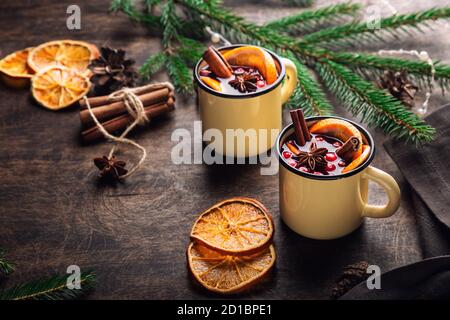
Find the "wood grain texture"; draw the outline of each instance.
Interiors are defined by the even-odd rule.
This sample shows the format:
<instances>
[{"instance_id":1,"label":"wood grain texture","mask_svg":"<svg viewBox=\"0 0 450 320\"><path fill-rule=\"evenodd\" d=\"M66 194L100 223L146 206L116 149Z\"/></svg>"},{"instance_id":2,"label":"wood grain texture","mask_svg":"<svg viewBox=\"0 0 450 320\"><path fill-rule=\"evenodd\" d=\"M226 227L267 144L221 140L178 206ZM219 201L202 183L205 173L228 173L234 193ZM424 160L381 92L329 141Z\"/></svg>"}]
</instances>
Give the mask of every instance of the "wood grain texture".
<instances>
[{"instance_id":1,"label":"wood grain texture","mask_svg":"<svg viewBox=\"0 0 450 320\"><path fill-rule=\"evenodd\" d=\"M76 107L60 112L51 112L37 106L31 99L27 90L15 91L0 85L0 246L9 251L9 257L17 264L17 271L5 282L7 286L55 272L64 273L68 265L75 264L84 269L93 268L99 280L89 299L190 299L216 297L199 288L188 276L185 255L191 226L199 213L218 201L233 196L255 197L267 206L275 218L275 244L279 258L272 276L254 290L238 297L253 299L279 299L328 298L334 282L345 265L364 259L386 270L421 259L413 213L409 204L409 192L399 172L382 147L383 136L378 130L373 130L378 150L374 165L390 173L400 182L402 190L402 206L392 218L380 220L368 219L364 225L350 236L334 241L315 241L303 238L290 231L278 218L278 176L261 176L257 165L216 166L196 165L176 165L171 162L170 153L176 142L171 142L171 134L175 128L187 128L192 134L194 121L200 119L194 100L177 99L177 111L132 134L135 139L147 149L149 155L140 171L122 184L107 186L98 183L92 159L107 153L109 146L105 143L85 146L79 141L80 123ZM126 48L140 65L151 52L156 52L160 46L158 38L121 15L107 14L108 1L78 1L82 10L82 31L67 31L65 24L65 9L74 1L17 1L0 2L0 24L1 56L18 49L58 38L68 38L88 40L100 45ZM251 20L260 21L290 13L293 9L285 6L276 7L275 1L227 1L236 9ZM405 43L405 48L430 49L431 57L449 62L450 53L445 51L449 38L448 33L430 32ZM441 0L430 0L401 5L399 10L410 11L414 9L443 5ZM385 199L382 190L371 185L372 202L382 203ZM139 160L130 149L122 149L119 155L130 162ZM443 103L444 98L434 97L433 104ZM161 74L154 80L165 80L166 76ZM339 106L338 114L348 116ZM320 7L330 1L317 1Z\"/></svg>"}]
</instances>

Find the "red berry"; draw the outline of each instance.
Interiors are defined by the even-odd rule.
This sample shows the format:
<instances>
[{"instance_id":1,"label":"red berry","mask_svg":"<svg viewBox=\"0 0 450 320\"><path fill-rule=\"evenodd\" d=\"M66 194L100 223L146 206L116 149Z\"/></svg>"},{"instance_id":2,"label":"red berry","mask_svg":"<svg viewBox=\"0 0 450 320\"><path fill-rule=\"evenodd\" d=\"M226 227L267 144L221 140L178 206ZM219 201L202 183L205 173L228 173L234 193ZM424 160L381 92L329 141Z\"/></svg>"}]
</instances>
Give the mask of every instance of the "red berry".
<instances>
[{"instance_id":1,"label":"red berry","mask_svg":"<svg viewBox=\"0 0 450 320\"><path fill-rule=\"evenodd\" d=\"M336 168L336 166L332 163L328 163L326 167L326 171L334 171Z\"/></svg>"},{"instance_id":2,"label":"red berry","mask_svg":"<svg viewBox=\"0 0 450 320\"><path fill-rule=\"evenodd\" d=\"M283 151L283 152L282 154L285 159L287 159L291 158L292 154L291 153L287 151Z\"/></svg>"},{"instance_id":3,"label":"red berry","mask_svg":"<svg viewBox=\"0 0 450 320\"><path fill-rule=\"evenodd\" d=\"M338 148L342 146L342 143L338 141L335 141L333 144L334 147Z\"/></svg>"},{"instance_id":4,"label":"red berry","mask_svg":"<svg viewBox=\"0 0 450 320\"><path fill-rule=\"evenodd\" d=\"M234 74L237 75L241 75L246 71L242 68L238 68L234 70Z\"/></svg>"},{"instance_id":5,"label":"red berry","mask_svg":"<svg viewBox=\"0 0 450 320\"><path fill-rule=\"evenodd\" d=\"M317 175L323 175L321 172L315 171L314 174Z\"/></svg>"},{"instance_id":6,"label":"red berry","mask_svg":"<svg viewBox=\"0 0 450 320\"><path fill-rule=\"evenodd\" d=\"M201 76L209 76L211 73L211 71L204 69L202 71L201 69L199 73L200 75Z\"/></svg>"},{"instance_id":7,"label":"red berry","mask_svg":"<svg viewBox=\"0 0 450 320\"><path fill-rule=\"evenodd\" d=\"M317 136L314 138L318 141L323 141L324 139L324 137L322 136Z\"/></svg>"},{"instance_id":8,"label":"red berry","mask_svg":"<svg viewBox=\"0 0 450 320\"><path fill-rule=\"evenodd\" d=\"M301 171L310 173L309 172L311 171L306 167L303 166L298 169Z\"/></svg>"},{"instance_id":9,"label":"red berry","mask_svg":"<svg viewBox=\"0 0 450 320\"><path fill-rule=\"evenodd\" d=\"M345 167L346 165L345 161L342 161L342 160L338 162L338 165L341 167Z\"/></svg>"},{"instance_id":10,"label":"red berry","mask_svg":"<svg viewBox=\"0 0 450 320\"><path fill-rule=\"evenodd\" d=\"M328 161L335 161L337 158L336 154L332 152L330 152L326 154L325 159Z\"/></svg>"},{"instance_id":11,"label":"red berry","mask_svg":"<svg viewBox=\"0 0 450 320\"><path fill-rule=\"evenodd\" d=\"M297 166L298 162L292 159L290 159L287 161L290 166L295 167Z\"/></svg>"},{"instance_id":12,"label":"red berry","mask_svg":"<svg viewBox=\"0 0 450 320\"><path fill-rule=\"evenodd\" d=\"M266 86L265 81L261 80L258 80L256 84L257 86L257 87L261 88L265 86L265 84Z\"/></svg>"}]
</instances>

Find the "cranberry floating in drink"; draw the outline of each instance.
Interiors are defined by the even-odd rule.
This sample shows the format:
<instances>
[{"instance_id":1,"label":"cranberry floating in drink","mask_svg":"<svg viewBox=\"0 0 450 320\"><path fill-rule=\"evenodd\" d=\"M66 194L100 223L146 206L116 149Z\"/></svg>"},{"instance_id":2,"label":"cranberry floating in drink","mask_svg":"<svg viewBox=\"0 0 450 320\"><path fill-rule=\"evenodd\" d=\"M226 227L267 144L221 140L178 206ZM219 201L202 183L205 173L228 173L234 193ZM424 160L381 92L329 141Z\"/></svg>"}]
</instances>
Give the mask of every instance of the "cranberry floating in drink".
<instances>
[{"instance_id":1,"label":"cranberry floating in drink","mask_svg":"<svg viewBox=\"0 0 450 320\"><path fill-rule=\"evenodd\" d=\"M283 157L290 166L300 171L315 175L340 175L355 169L365 162L370 153L370 146L363 143L362 133L350 123L344 120L334 118L324 119L318 121L309 126L307 124L301 109L291 111L291 116L293 120L294 132L282 145L282 153Z\"/></svg>"},{"instance_id":2,"label":"cranberry floating in drink","mask_svg":"<svg viewBox=\"0 0 450 320\"><path fill-rule=\"evenodd\" d=\"M207 65L197 71L202 82L215 91L236 95L240 95L257 92L262 90L276 81L278 77L278 72L276 64L273 58L270 54L258 47L250 46L245 46L236 48L223 52L223 54L212 46L204 53L203 58Z\"/></svg>"}]
</instances>

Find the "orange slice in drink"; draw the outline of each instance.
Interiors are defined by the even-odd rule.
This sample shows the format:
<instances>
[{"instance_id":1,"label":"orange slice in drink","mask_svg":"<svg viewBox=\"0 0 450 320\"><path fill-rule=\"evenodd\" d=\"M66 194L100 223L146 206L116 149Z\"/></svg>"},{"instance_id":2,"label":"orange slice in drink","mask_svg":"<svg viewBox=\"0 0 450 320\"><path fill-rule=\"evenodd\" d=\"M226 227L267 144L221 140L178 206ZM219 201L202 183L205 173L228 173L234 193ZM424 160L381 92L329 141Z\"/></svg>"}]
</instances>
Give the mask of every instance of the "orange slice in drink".
<instances>
[{"instance_id":1,"label":"orange slice in drink","mask_svg":"<svg viewBox=\"0 0 450 320\"><path fill-rule=\"evenodd\" d=\"M31 81L32 85L32 94L36 101L43 106L49 109L54 110L62 109L71 105L86 95L90 88L90 81L86 76L72 69L58 66L50 66L34 75Z\"/></svg>"},{"instance_id":2,"label":"orange slice in drink","mask_svg":"<svg viewBox=\"0 0 450 320\"><path fill-rule=\"evenodd\" d=\"M219 81L210 77L206 77L202 76L204 77L200 77L201 81L205 83L207 86L216 91L221 92L222 90L221 86Z\"/></svg>"},{"instance_id":3,"label":"orange slice in drink","mask_svg":"<svg viewBox=\"0 0 450 320\"><path fill-rule=\"evenodd\" d=\"M370 155L371 147L367 145L363 145L362 148L362 153L357 157L348 165L342 170L342 173L346 173L350 171L355 169L365 162L369 156Z\"/></svg>"},{"instance_id":4,"label":"orange slice in drink","mask_svg":"<svg viewBox=\"0 0 450 320\"><path fill-rule=\"evenodd\" d=\"M257 68L268 84L272 84L277 80L278 74L275 62L273 58L269 53L258 47L252 46L245 46L232 49L223 53L224 58L232 65L236 65L252 67Z\"/></svg>"},{"instance_id":5,"label":"orange slice in drink","mask_svg":"<svg viewBox=\"0 0 450 320\"><path fill-rule=\"evenodd\" d=\"M236 256L234 255L227 255L211 249L197 242L189 244L187 253L188 265L192 274L199 283L208 290L218 293L225 294L229 294L242 291L260 282L271 269L274 265L276 257L273 244L260 251L252 254Z\"/></svg>"},{"instance_id":6,"label":"orange slice in drink","mask_svg":"<svg viewBox=\"0 0 450 320\"><path fill-rule=\"evenodd\" d=\"M50 66L63 66L81 72L86 72L89 64L91 60L97 58L99 53L95 46L86 42L70 40L60 40L56 41L53 41L42 44L32 50L28 57L28 65L36 72Z\"/></svg>"},{"instance_id":7,"label":"orange slice in drink","mask_svg":"<svg viewBox=\"0 0 450 320\"><path fill-rule=\"evenodd\" d=\"M27 60L29 53L32 48L28 48L23 50L17 51L8 55L0 61L0 65L1 77L5 84L11 87L17 88L21 88L25 87L30 84L30 80L34 73L27 65Z\"/></svg>"},{"instance_id":8,"label":"orange slice in drink","mask_svg":"<svg viewBox=\"0 0 450 320\"><path fill-rule=\"evenodd\" d=\"M228 254L243 254L255 252L269 245L274 232L273 224L271 216L267 209L258 201L250 198L236 197L220 202L202 213L193 226L191 233L191 239L196 240L213 249Z\"/></svg>"},{"instance_id":9,"label":"orange slice in drink","mask_svg":"<svg viewBox=\"0 0 450 320\"><path fill-rule=\"evenodd\" d=\"M314 124L310 128L310 132L316 134L322 134L331 136L339 139L345 143L350 137L355 136L361 141L359 150L355 154L355 159L361 155L362 149L362 137L361 133L355 126L348 122L344 120L332 118L328 118L326 119L320 120Z\"/></svg>"}]
</instances>

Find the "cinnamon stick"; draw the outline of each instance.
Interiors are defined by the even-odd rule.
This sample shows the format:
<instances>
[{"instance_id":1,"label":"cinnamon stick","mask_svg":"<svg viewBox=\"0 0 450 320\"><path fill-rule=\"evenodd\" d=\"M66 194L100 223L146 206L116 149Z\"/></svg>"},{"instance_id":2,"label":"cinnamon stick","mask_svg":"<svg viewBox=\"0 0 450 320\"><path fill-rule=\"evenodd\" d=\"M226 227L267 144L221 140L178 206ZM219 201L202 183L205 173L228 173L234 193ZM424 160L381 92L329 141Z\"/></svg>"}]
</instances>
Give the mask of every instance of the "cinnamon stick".
<instances>
[{"instance_id":1,"label":"cinnamon stick","mask_svg":"<svg viewBox=\"0 0 450 320\"><path fill-rule=\"evenodd\" d=\"M111 103L92 108L92 112L100 122L116 117L122 114L127 113L127 110L124 101L119 101ZM164 88L155 91L138 96L142 102L144 107L167 101L171 97L174 99L173 91L172 93L168 88ZM88 110L85 109L80 111L80 117L81 123L83 128L89 128L95 124Z\"/></svg>"},{"instance_id":2,"label":"cinnamon stick","mask_svg":"<svg viewBox=\"0 0 450 320\"><path fill-rule=\"evenodd\" d=\"M101 123L104 128L110 133L124 129L135 120L130 114L124 114L120 116ZM171 98L165 103L160 103L148 106L144 108L146 116L150 120L153 118L171 111L174 110L174 100ZM95 126L85 130L81 134L83 140L88 143L96 141L101 139L104 137L102 133L97 126Z\"/></svg>"},{"instance_id":3,"label":"cinnamon stick","mask_svg":"<svg viewBox=\"0 0 450 320\"><path fill-rule=\"evenodd\" d=\"M219 77L223 78L227 78L232 76L232 68L226 60L218 50L214 46L210 46L203 55L203 60L208 63L210 69L213 73Z\"/></svg>"},{"instance_id":4,"label":"cinnamon stick","mask_svg":"<svg viewBox=\"0 0 450 320\"><path fill-rule=\"evenodd\" d=\"M355 136L351 136L339 149L336 150L336 154L347 162L352 160L354 157L357 151L359 150L361 142L360 139Z\"/></svg>"},{"instance_id":5,"label":"cinnamon stick","mask_svg":"<svg viewBox=\"0 0 450 320\"><path fill-rule=\"evenodd\" d=\"M298 110L291 110L290 113L293 122L295 133L295 134L297 141L300 146L304 146L306 142L304 134L302 129L301 126L297 111Z\"/></svg>"},{"instance_id":6,"label":"cinnamon stick","mask_svg":"<svg viewBox=\"0 0 450 320\"><path fill-rule=\"evenodd\" d=\"M311 135L304 116L302 109L297 109L297 114L299 119L300 125L302 129L303 133L304 136L306 141L310 141L311 139Z\"/></svg>"},{"instance_id":7,"label":"cinnamon stick","mask_svg":"<svg viewBox=\"0 0 450 320\"><path fill-rule=\"evenodd\" d=\"M93 108L107 104L109 104L109 97L110 96L106 95L105 96L101 96L88 98L89 103L91 107L92 108ZM137 88L137 91L134 93L138 96L140 96L151 92L158 91L154 89L156 88L147 87L143 87L141 88ZM79 101L80 109L80 110L85 109L87 108L86 104L83 98Z\"/></svg>"}]
</instances>

